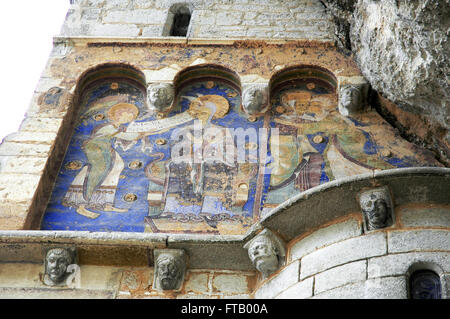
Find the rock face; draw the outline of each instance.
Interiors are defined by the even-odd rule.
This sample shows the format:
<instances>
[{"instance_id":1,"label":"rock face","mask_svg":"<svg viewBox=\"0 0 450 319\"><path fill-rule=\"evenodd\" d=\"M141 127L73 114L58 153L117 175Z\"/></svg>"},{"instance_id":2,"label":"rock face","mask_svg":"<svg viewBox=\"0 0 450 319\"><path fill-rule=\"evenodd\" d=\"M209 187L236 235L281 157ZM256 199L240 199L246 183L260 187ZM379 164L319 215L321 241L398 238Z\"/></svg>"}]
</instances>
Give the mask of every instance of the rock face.
<instances>
[{"instance_id":1,"label":"rock face","mask_svg":"<svg viewBox=\"0 0 450 319\"><path fill-rule=\"evenodd\" d=\"M384 1L366 0L325 0L323 2L333 14L337 23L336 34L342 45L352 50L362 72L375 90L394 103L403 110L428 120L434 132L439 132L438 136L420 136L427 145L436 144L432 139L440 140L439 150L435 150L444 161L448 162L450 138L449 91L449 50L448 36L450 25L450 0L388 0ZM349 43L344 42L348 39Z\"/></svg>"}]
</instances>

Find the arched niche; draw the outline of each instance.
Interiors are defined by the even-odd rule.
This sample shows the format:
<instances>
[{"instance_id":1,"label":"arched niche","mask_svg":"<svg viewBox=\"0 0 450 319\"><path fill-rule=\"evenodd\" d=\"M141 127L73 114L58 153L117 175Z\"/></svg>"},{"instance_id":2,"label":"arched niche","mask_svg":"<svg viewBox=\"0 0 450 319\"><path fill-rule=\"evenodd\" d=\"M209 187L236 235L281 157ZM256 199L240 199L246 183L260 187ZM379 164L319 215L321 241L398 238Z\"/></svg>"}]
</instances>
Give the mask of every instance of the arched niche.
<instances>
[{"instance_id":1,"label":"arched niche","mask_svg":"<svg viewBox=\"0 0 450 319\"><path fill-rule=\"evenodd\" d=\"M328 93L332 93L336 91L337 85L337 80L334 74L330 71L322 67L309 65L300 65L298 66L293 66L282 69L273 74L269 84L271 95L273 96L280 92L281 90L298 85L312 83L317 83L325 89L326 89Z\"/></svg>"},{"instance_id":2,"label":"arched niche","mask_svg":"<svg viewBox=\"0 0 450 319\"><path fill-rule=\"evenodd\" d=\"M157 163L148 168L152 180L166 186L164 190L153 185L150 197L155 199L150 202L149 215L146 219L147 231L168 233L183 232L220 235L225 234L243 234L253 222L255 209L258 205L251 195L257 188L258 163L237 162L238 149L243 150L245 146L235 141L235 129L242 129L253 125L241 113L241 90L239 76L233 71L223 66L210 64L200 64L183 69L175 77L173 82L175 97L172 108L165 118L168 123L178 123L169 127L162 137L169 141L171 157L166 156L162 159L165 169L164 182L158 175ZM187 143L186 148L180 149L183 143ZM185 155L185 161L178 159Z\"/></svg>"},{"instance_id":3,"label":"arched niche","mask_svg":"<svg viewBox=\"0 0 450 319\"><path fill-rule=\"evenodd\" d=\"M198 64L200 65L191 66L186 68L182 70L175 76L174 80L174 84L177 92L183 89L187 85L194 82L203 81L216 80L225 83L235 89L241 94L241 84L240 79L238 74L232 70L226 67L220 65L212 64Z\"/></svg>"},{"instance_id":4,"label":"arched niche","mask_svg":"<svg viewBox=\"0 0 450 319\"><path fill-rule=\"evenodd\" d=\"M239 75L232 70L223 66L214 64L201 64L188 67L180 71L174 78L173 83L175 91L175 104L179 113L187 110L191 104L193 98L205 95L209 96L218 95L223 97L228 101L222 100L227 103L227 113L234 112L241 116L242 115L241 98L242 90ZM188 97L186 92L190 92ZM195 94L192 90L196 91ZM216 116L214 120L218 118Z\"/></svg>"},{"instance_id":5,"label":"arched niche","mask_svg":"<svg viewBox=\"0 0 450 319\"><path fill-rule=\"evenodd\" d=\"M406 273L407 281L408 297L411 299L444 299L448 298L447 293L447 283L445 279L446 277L441 266L433 262L419 261L411 265Z\"/></svg>"},{"instance_id":6,"label":"arched niche","mask_svg":"<svg viewBox=\"0 0 450 319\"><path fill-rule=\"evenodd\" d=\"M124 174L131 162L140 160L133 151L141 141L138 133L127 133L129 123L141 120L147 116L146 89L143 73L134 67L126 64L107 63L92 68L80 75L75 92L74 110L76 109L73 122L73 132L56 179L52 193L41 223L41 229L52 230L101 230L104 223L111 225L111 230L134 228L132 220L125 225L114 224L119 214L129 210L130 204L137 199L135 192L126 186L139 181L126 181L129 174Z\"/></svg>"}]
</instances>

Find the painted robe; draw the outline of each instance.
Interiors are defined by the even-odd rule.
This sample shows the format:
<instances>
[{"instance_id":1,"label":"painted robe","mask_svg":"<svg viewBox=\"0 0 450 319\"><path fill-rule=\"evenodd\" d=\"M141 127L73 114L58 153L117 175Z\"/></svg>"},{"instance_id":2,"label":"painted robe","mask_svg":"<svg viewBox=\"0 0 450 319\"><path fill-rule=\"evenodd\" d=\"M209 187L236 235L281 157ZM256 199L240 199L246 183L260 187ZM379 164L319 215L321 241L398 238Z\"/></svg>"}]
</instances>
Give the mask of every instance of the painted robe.
<instances>
[{"instance_id":1,"label":"painted robe","mask_svg":"<svg viewBox=\"0 0 450 319\"><path fill-rule=\"evenodd\" d=\"M124 162L112 145L115 138L115 145L121 145L126 148L136 140L139 135L127 133L123 126L117 127L111 124L107 124L94 131L90 139L86 141L82 148L86 156L87 160L86 164L77 175L70 186L63 200L63 205L76 208L83 204L88 208L99 210L104 210L107 205L113 206L117 187L121 173L124 168Z\"/></svg>"}]
</instances>

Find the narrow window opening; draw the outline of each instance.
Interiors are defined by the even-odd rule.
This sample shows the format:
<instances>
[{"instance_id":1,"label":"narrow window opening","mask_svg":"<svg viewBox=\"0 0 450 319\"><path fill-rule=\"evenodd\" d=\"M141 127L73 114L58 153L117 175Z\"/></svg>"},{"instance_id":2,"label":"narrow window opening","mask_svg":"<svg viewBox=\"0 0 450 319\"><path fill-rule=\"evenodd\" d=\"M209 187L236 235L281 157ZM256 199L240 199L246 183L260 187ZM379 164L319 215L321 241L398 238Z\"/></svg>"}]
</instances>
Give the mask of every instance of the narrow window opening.
<instances>
[{"instance_id":1,"label":"narrow window opening","mask_svg":"<svg viewBox=\"0 0 450 319\"><path fill-rule=\"evenodd\" d=\"M186 37L191 18L191 14L188 12L179 12L175 14L172 27L170 32L170 36L175 36Z\"/></svg>"},{"instance_id":2,"label":"narrow window opening","mask_svg":"<svg viewBox=\"0 0 450 319\"><path fill-rule=\"evenodd\" d=\"M441 299L441 284L440 279L438 275L432 271L428 270L418 270L411 275L410 280L410 299Z\"/></svg>"}]
</instances>

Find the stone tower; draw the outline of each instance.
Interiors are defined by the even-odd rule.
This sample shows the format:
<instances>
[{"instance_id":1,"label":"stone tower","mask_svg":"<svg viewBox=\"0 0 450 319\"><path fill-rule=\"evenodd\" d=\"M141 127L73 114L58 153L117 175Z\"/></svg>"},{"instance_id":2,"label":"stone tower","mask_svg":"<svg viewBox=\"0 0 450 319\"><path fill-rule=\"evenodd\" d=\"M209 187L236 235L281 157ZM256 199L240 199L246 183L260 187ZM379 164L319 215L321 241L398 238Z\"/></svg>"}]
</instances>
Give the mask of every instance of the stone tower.
<instances>
[{"instance_id":1,"label":"stone tower","mask_svg":"<svg viewBox=\"0 0 450 319\"><path fill-rule=\"evenodd\" d=\"M391 13L389 0L385 6L376 1L186 0L70 0L72 4L20 130L6 138L0 148L0 297L21 298L24 293L35 298L150 298L448 298L450 283L450 187L443 110L439 105L422 114L411 111L416 100L395 95L373 73L363 52L368 40L355 38L354 26L359 25L367 35L368 22L357 19L366 6ZM404 127L409 123L431 123L428 136L416 127ZM403 3L399 11L413 10ZM435 65L442 65L439 54ZM396 63L396 55L388 63Z\"/></svg>"}]
</instances>

